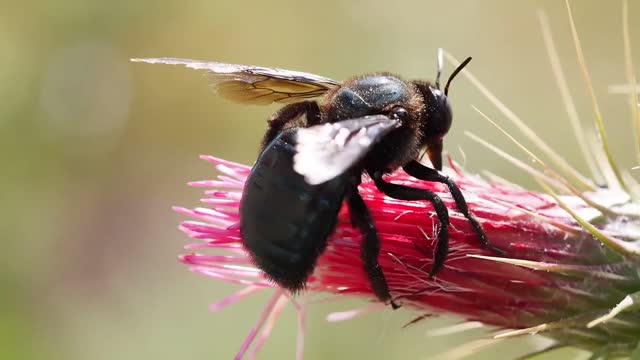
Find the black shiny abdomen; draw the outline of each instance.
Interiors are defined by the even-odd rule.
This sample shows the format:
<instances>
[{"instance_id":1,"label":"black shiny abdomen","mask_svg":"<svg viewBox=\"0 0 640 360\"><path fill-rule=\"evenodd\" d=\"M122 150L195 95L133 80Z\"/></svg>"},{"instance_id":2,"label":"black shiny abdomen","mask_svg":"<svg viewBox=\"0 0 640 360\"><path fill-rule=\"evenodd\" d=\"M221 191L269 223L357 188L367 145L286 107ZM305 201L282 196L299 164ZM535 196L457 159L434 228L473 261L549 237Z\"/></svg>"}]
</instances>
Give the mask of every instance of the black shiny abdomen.
<instances>
[{"instance_id":1,"label":"black shiny abdomen","mask_svg":"<svg viewBox=\"0 0 640 360\"><path fill-rule=\"evenodd\" d=\"M317 259L326 247L328 238L335 228L338 213L342 205L349 178L346 174L319 185L309 185L293 168L293 158L295 151L295 136L297 129L293 128L282 132L264 149L253 168L246 182L240 206L241 230L245 246L251 255L254 262L273 280L281 286L294 292L302 289L308 276L312 273Z\"/></svg>"}]
</instances>

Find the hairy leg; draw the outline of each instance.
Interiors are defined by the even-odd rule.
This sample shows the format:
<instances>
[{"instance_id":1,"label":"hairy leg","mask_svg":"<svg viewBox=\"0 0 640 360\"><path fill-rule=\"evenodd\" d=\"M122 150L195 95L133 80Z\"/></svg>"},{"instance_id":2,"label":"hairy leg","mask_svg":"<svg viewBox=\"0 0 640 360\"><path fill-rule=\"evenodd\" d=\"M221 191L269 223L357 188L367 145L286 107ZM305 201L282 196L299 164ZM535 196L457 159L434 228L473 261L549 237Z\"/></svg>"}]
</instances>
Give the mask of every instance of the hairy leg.
<instances>
[{"instance_id":1,"label":"hairy leg","mask_svg":"<svg viewBox=\"0 0 640 360\"><path fill-rule=\"evenodd\" d=\"M320 111L318 103L315 101L303 101L290 104L284 107L274 114L271 117L268 121L268 128L263 138L261 150L263 150L269 144L286 128L293 127L307 127L319 124L321 123Z\"/></svg>"},{"instance_id":2,"label":"hairy leg","mask_svg":"<svg viewBox=\"0 0 640 360\"><path fill-rule=\"evenodd\" d=\"M470 223L474 231L477 235L481 243L485 248L489 249L498 254L505 254L504 251L493 246L489 241L481 225L473 214L469 210L464 196L458 187L452 179L436 170L423 165L414 160L402 168L408 173L408 174L418 179L431 182L438 182L447 185L459 211L461 212Z\"/></svg>"},{"instance_id":3,"label":"hairy leg","mask_svg":"<svg viewBox=\"0 0 640 360\"><path fill-rule=\"evenodd\" d=\"M384 180L380 171L370 174L379 190L385 194L395 199L412 201L421 200L425 200L431 202L433 206L440 223L440 228L437 235L437 243L435 252L433 265L429 275L434 276L442 269L449 249L449 228L450 224L448 210L439 196L430 190L413 188L408 186L390 183Z\"/></svg>"},{"instance_id":4,"label":"hairy leg","mask_svg":"<svg viewBox=\"0 0 640 360\"><path fill-rule=\"evenodd\" d=\"M378 257L380 249L380 239L369 211L361 196L358 192L357 186L354 186L349 192L347 198L352 224L360 229L363 235L363 242L361 246L361 257L364 263L364 267L373 291L378 298L386 303L388 300L394 309L401 307L392 300L386 279L378 262Z\"/></svg>"}]
</instances>

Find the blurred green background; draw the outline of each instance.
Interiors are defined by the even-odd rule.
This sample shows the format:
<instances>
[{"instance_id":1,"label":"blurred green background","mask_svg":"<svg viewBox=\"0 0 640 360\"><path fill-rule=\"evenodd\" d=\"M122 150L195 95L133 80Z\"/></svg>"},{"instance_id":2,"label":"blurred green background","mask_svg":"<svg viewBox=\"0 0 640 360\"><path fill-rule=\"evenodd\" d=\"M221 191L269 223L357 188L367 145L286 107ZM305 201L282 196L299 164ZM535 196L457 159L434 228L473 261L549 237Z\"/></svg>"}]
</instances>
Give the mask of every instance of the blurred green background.
<instances>
[{"instance_id":1,"label":"blurred green background","mask_svg":"<svg viewBox=\"0 0 640 360\"><path fill-rule=\"evenodd\" d=\"M576 167L586 172L556 88L543 45L536 12L540 9L547 11L584 126L592 127L591 107L576 62L564 4L560 1L278 1L189 1L185 2L60 0L33 2L2 2L0 17L0 197L3 209L0 284L0 359L228 359L233 356L256 319L267 294L256 296L217 313L209 313L206 305L239 288L190 273L175 259L188 239L176 229L183 217L171 212L171 205L197 206L201 191L185 186L186 181L215 177L209 165L198 159L198 154L210 154L244 163L252 163L268 116L278 107L247 107L225 101L210 93L202 74L186 68L129 63L128 58L171 56L288 68L343 79L358 73L386 70L411 78L434 78L436 48L443 47L458 57L475 56L469 69ZM427 330L455 323L455 318L439 318L401 329L415 314L389 310L340 323L327 323L324 318L330 312L362 306L357 300L313 306L308 318L306 359L423 359L466 342L463 336L427 337ZM573 1L574 13L616 157L624 169L634 165L627 98L606 93L608 84L624 82L620 1ZM461 161L460 147L466 155L466 167L474 172L485 169L529 186L530 178L463 135L465 128L524 158L508 141L469 107L474 104L504 125L504 118L461 76L450 91L456 119L444 146ZM264 359L294 358L296 321L292 310L288 308L260 356ZM535 338L514 341L482 352L485 358L511 358L533 348ZM640 59L640 5L632 1L631 12L635 59Z\"/></svg>"}]
</instances>

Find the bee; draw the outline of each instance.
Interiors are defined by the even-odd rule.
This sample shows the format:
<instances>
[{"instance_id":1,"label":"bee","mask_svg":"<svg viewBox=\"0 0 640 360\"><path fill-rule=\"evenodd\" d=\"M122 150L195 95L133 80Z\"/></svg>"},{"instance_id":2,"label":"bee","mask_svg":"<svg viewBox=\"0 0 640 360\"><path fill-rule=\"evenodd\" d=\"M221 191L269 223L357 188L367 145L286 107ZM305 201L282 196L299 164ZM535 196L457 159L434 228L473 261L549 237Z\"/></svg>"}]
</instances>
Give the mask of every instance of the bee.
<instances>
[{"instance_id":1,"label":"bee","mask_svg":"<svg viewBox=\"0 0 640 360\"><path fill-rule=\"evenodd\" d=\"M468 220L482 245L501 255L503 251L491 245L481 225L469 210L463 194L453 180L441 172L443 141L452 124L452 112L448 97L450 82L471 61L470 57L455 69L441 91L442 53L440 49L435 83L421 80L405 81L395 74L381 73L358 76L343 82L307 73L282 69L170 58L131 59L140 62L179 65L208 72L212 84L221 96L239 103L265 105L274 103L287 104L270 117L259 156L246 181L240 205L240 227L244 246L254 262L272 281L294 293L303 289L336 226L338 213L345 201L348 205L351 223L362 232L361 257L373 292L379 300L396 308L400 305L392 297L384 274L378 262L380 238L371 215L358 190L363 174L368 174L380 191L392 198L409 201L427 201L432 204L440 223L430 276L434 276L443 268L449 247L449 219L448 210L438 195L431 191L388 182L383 176L400 168L417 179L446 184L459 210ZM425 148L433 168L421 164L418 159Z\"/></svg>"}]
</instances>

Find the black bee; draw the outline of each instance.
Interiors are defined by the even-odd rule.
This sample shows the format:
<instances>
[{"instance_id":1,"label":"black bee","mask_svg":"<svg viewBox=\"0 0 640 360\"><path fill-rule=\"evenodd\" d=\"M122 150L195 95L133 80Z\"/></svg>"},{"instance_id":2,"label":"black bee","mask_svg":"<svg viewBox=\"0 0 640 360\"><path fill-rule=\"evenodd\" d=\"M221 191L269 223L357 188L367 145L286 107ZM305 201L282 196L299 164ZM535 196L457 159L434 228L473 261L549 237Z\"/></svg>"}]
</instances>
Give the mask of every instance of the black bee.
<instances>
[{"instance_id":1,"label":"black bee","mask_svg":"<svg viewBox=\"0 0 640 360\"><path fill-rule=\"evenodd\" d=\"M179 64L195 69L207 70L218 93L229 99L246 104L288 103L270 118L260 154L246 182L240 206L240 226L245 246L256 265L280 286L296 293L303 288L336 225L337 215L344 201L348 204L352 224L363 233L361 257L374 294L382 301L398 307L391 297L387 282L378 262L380 239L370 214L358 190L363 173L367 173L380 191L393 198L412 201L425 200L432 203L440 223L431 277L443 267L448 250L449 224L448 210L440 198L433 192L388 182L382 176L401 168L410 175L422 180L447 184L459 210L469 221L482 244L497 252L502 251L491 246L480 224L469 211L464 196L452 180L441 172L443 139L452 124L452 113L447 96L450 82L472 59L467 59L451 74L442 92L439 82L442 66L442 52L438 57L438 71L435 84L420 80L406 81L393 74L383 73L360 76L341 82L311 74L280 69L170 58L132 59L148 63ZM424 166L417 160L424 147L435 169ZM319 101L309 99L321 97Z\"/></svg>"}]
</instances>

